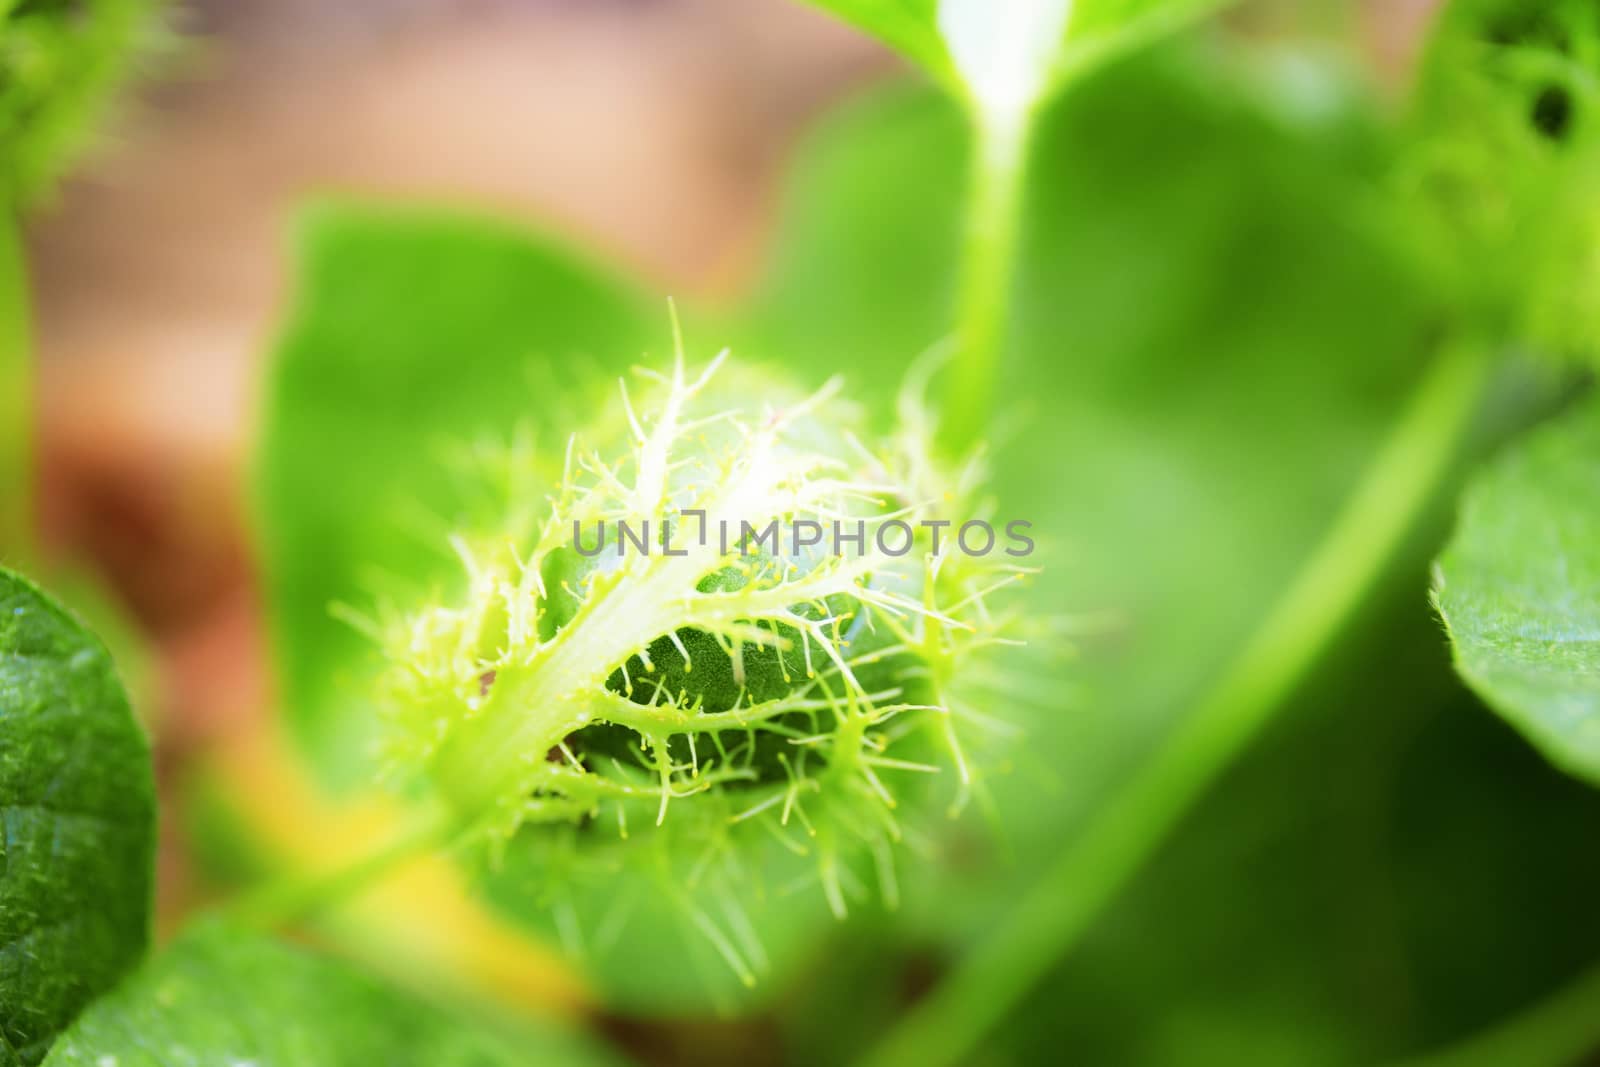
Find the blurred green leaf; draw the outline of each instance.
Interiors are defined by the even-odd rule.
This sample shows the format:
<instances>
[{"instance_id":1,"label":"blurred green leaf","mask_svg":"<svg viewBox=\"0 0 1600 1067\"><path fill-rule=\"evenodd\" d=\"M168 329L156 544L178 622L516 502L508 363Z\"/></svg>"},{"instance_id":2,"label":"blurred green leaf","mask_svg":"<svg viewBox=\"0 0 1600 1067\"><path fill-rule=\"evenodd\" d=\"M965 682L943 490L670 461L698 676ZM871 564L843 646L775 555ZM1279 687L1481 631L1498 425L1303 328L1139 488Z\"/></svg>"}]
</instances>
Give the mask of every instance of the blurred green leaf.
<instances>
[{"instance_id":1,"label":"blurred green leaf","mask_svg":"<svg viewBox=\"0 0 1600 1067\"><path fill-rule=\"evenodd\" d=\"M1081 0L1073 4L1063 48L1052 73L1056 88L1071 77L1184 28L1230 5L1235 0Z\"/></svg>"},{"instance_id":2,"label":"blurred green leaf","mask_svg":"<svg viewBox=\"0 0 1600 1067\"><path fill-rule=\"evenodd\" d=\"M565 435L590 414L577 387L628 366L666 337L666 303L655 307L581 259L500 225L445 216L351 208L314 211L303 228L298 303L271 366L257 472L257 513L270 622L280 673L280 696L293 734L327 782L344 789L373 783L381 718L375 682L381 664L374 640L334 613L335 604L370 616L393 604L408 610L456 588L464 576L449 537L504 522L502 495L483 488L559 467ZM533 456L534 470L515 469L509 449L521 428L549 449Z\"/></svg>"},{"instance_id":3,"label":"blurred green leaf","mask_svg":"<svg viewBox=\"0 0 1600 1067\"><path fill-rule=\"evenodd\" d=\"M1270 1063L1341 1067L1387 1062L1461 1040L1553 993L1600 955L1600 934L1584 918L1600 885L1600 854L1581 846L1600 830L1600 795L1551 769L1455 683L1423 598L1423 563L1415 559L1261 744L1191 814L1181 831L1049 981L1018 1007L993 1044L1016 1062L1031 1062L1066 1041L1086 1062L1178 1067Z\"/></svg>"},{"instance_id":4,"label":"blurred green leaf","mask_svg":"<svg viewBox=\"0 0 1600 1067\"><path fill-rule=\"evenodd\" d=\"M808 0L813 5L825 9L882 40L935 76L947 79L953 77L948 54L937 23L939 0Z\"/></svg>"},{"instance_id":5,"label":"blurred green leaf","mask_svg":"<svg viewBox=\"0 0 1600 1067\"><path fill-rule=\"evenodd\" d=\"M1034 610L1109 613L1106 632L1086 638L1079 662L1045 665L1024 656L993 694L991 712L1026 719L1027 737L1013 772L995 781L1003 848L957 826L941 871L909 878L908 935L926 946L980 938L1036 866L1095 816L1099 799L1178 722L1303 561L1406 394L1423 354L1428 301L1367 194L1383 164L1383 141L1356 111L1311 128L1286 125L1269 106L1210 63L1170 54L1105 71L1043 117L1025 230L1020 295L995 467L1001 514L1031 518L1042 538ZM1299 811L1291 785L1317 766L1314 755L1271 772L1273 788L1240 798L1188 849L1202 859L1181 878L1143 880L1138 904L1112 918L1125 968L1095 949L1092 966L1070 969L1072 987L1018 1012L1018 1030L1043 1044L1081 1033L1091 1062L1139 1062L1140 1035L1169 1044L1165 1062L1202 1062L1178 1055L1184 1031L1248 1035L1265 1059L1308 1057L1323 1039L1335 1060L1382 1038L1384 1018L1375 1000L1340 1012L1317 1002L1417 935L1408 927L1328 969L1327 958L1366 919L1353 907L1328 939L1296 909L1388 874L1314 861L1320 828L1280 867L1265 853L1241 882L1217 856L1240 855L1262 820ZM899 92L867 103L825 129L800 161L778 258L743 348L797 363L823 352L882 397L908 361L943 336L964 144L959 118L939 100ZM1213 903L1203 965L1168 949L1200 896ZM1325 698L1334 711L1359 703L1367 730L1381 725L1392 707L1342 684ZM1363 787L1329 779L1324 785L1334 824ZM1214 987L1248 993L1212 995L1210 974L1238 951L1238 976ZM1381 660L1359 662L1378 691L1401 692ZM867 1003L842 974L816 980L852 1005ZM1248 980L1250 969L1296 982L1282 997ZM1171 1005L1172 1029L1151 1034L1149 1004ZM1289 916L1245 914L1256 893ZM1363 730L1352 722L1346 742L1359 760ZM1421 581L1393 595L1423 601ZM1363 849L1362 826L1338 824ZM1483 788L1453 777L1450 789Z\"/></svg>"},{"instance_id":6,"label":"blurred green leaf","mask_svg":"<svg viewBox=\"0 0 1600 1067\"><path fill-rule=\"evenodd\" d=\"M94 123L114 90L158 38L159 0L84 0L72 3L5 0L0 3L0 202L7 211L42 194L70 162L74 153L92 137Z\"/></svg>"},{"instance_id":7,"label":"blurred green leaf","mask_svg":"<svg viewBox=\"0 0 1600 1067\"><path fill-rule=\"evenodd\" d=\"M1600 216L1592 207L1600 193L1600 26L1587 0L1457 0L1441 13L1419 71L1399 183L1416 205L1405 221L1441 278L1454 289L1459 306L1480 316L1484 330L1542 354L1595 364L1600 355L1600 310L1593 298L1600 273L1593 251L1600 236Z\"/></svg>"},{"instance_id":8,"label":"blurred green leaf","mask_svg":"<svg viewBox=\"0 0 1600 1067\"><path fill-rule=\"evenodd\" d=\"M1013 0L1007 4L985 0L808 0L883 40L988 113L1023 113L1075 74L1181 28L1227 5L1231 0Z\"/></svg>"},{"instance_id":9,"label":"blurred green leaf","mask_svg":"<svg viewBox=\"0 0 1600 1067\"><path fill-rule=\"evenodd\" d=\"M1561 768L1600 785L1600 585L1600 407L1590 402L1514 445L1479 474L1464 497L1458 530L1438 561L1436 599L1455 646L1457 668L1469 685Z\"/></svg>"},{"instance_id":10,"label":"blurred green leaf","mask_svg":"<svg viewBox=\"0 0 1600 1067\"><path fill-rule=\"evenodd\" d=\"M649 828L634 830L626 841L611 835L611 827L529 826L508 848L503 862L483 872L481 883L486 895L506 913L564 947L568 955L600 989L612 1010L646 1016L730 1015L754 1010L782 996L796 973L826 950L828 935L838 927L816 882L814 857L797 856L766 835L749 835L726 864L708 851L667 854L666 847L683 835L648 838ZM755 972L756 986L746 987L707 935L707 925L716 926ZM704 862L688 891L684 890L686 864Z\"/></svg>"},{"instance_id":11,"label":"blurred green leaf","mask_svg":"<svg viewBox=\"0 0 1600 1067\"><path fill-rule=\"evenodd\" d=\"M147 741L133 718L105 649L57 604L22 577L0 569L0 855L0 1065L38 1063L55 1035L92 997L106 989L142 956L147 942L151 907L154 842L154 791Z\"/></svg>"},{"instance_id":12,"label":"blurred green leaf","mask_svg":"<svg viewBox=\"0 0 1600 1067\"><path fill-rule=\"evenodd\" d=\"M1009 509L1034 518L1057 546L1040 591L1054 607L1111 613L1113 624L1061 678L1084 686L1086 710L1046 713L1033 728L1050 743L1050 766L1039 768L1062 800L1057 810L1041 812L1020 779L1008 783L1018 813L1054 835L1094 813L1096 797L1184 718L1298 571L1391 425L1424 357L1424 293L1390 247L1385 220L1363 194L1378 163L1360 111L1340 117L1351 129L1283 124L1257 89L1230 84L1221 57L1175 66L1130 65L1067 98L1041 128L1013 351L1001 395L1034 399L1024 430L997 457L997 487Z\"/></svg>"},{"instance_id":13,"label":"blurred green leaf","mask_svg":"<svg viewBox=\"0 0 1600 1067\"><path fill-rule=\"evenodd\" d=\"M204 927L186 934L115 991L93 1004L61 1038L45 1063L55 1067L163 1067L175 1063L269 1067L507 1067L515 1063L585 1067L619 1062L575 1037L553 1033L546 1038L512 1040L465 1024L441 1011L389 989L344 966L262 938L220 927Z\"/></svg>"},{"instance_id":14,"label":"blurred green leaf","mask_svg":"<svg viewBox=\"0 0 1600 1067\"><path fill-rule=\"evenodd\" d=\"M1016 693L993 695L1007 715L1028 715L1032 736L1022 768L994 785L1011 800L1002 822L1025 856L1091 813L1100 792L1177 720L1302 561L1395 410L1420 360L1421 307L1415 285L1390 252L1357 192L1371 176L1360 141L1283 128L1207 64L1167 57L1107 71L1044 117L1026 219L1016 322L1001 395L1004 445L993 466L1003 514L1032 519L1041 538L1037 610L1111 613L1114 624L1076 664L1022 665ZM964 140L958 115L935 97L897 93L870 102L825 130L799 164L776 262L739 348L818 370L818 353L884 398L910 360L943 338L952 277ZM969 875L981 882L992 866L968 857ZM1010 875L995 877L998 907Z\"/></svg>"},{"instance_id":15,"label":"blurred green leaf","mask_svg":"<svg viewBox=\"0 0 1600 1067\"><path fill-rule=\"evenodd\" d=\"M873 970L859 959L860 929L840 936L840 967L826 966L788 998L791 1040L806 1061L842 1060L904 1003L882 989L921 983L951 943L980 939L1038 865L1095 817L1099 799L1181 719L1302 561L1408 390L1433 306L1390 213L1370 200L1388 148L1359 110L1297 127L1217 65L1166 54L1105 71L1043 118L1027 223L1019 309L995 467L1001 514L1029 517L1042 535L1035 611L1089 610L1113 617L1071 663L1017 662L990 710L1028 724L1016 768L994 784L1003 847L956 826L941 868L912 877L899 950L872 941ZM1600 878L1586 841L1600 824L1600 805L1541 767L1453 686L1424 604L1427 535L1414 539L1385 596L1341 653L1046 986L1019 1006L980 1062L1038 1062L1069 1050L1085 1063L1368 1063L1461 1035L1550 991L1600 948L1595 937L1570 937ZM942 337L958 230L963 138L959 116L930 96L897 92L867 102L825 128L799 161L778 256L743 347L793 362L824 352L881 399L912 357Z\"/></svg>"}]
</instances>

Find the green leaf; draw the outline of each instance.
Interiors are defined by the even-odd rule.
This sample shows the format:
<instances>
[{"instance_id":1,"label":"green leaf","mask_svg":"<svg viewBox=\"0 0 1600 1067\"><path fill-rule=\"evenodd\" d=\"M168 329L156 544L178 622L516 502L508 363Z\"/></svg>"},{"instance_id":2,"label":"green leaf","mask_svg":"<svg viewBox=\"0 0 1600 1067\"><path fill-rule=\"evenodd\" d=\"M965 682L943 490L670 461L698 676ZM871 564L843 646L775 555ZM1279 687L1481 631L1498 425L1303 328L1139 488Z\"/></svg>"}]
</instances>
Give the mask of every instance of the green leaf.
<instances>
[{"instance_id":1,"label":"green leaf","mask_svg":"<svg viewBox=\"0 0 1600 1067\"><path fill-rule=\"evenodd\" d=\"M154 791L148 747L102 646L59 606L22 577L0 569L0 895L0 1066L38 1063L57 1032L94 996L107 988L142 956L147 943L151 904L154 838Z\"/></svg>"},{"instance_id":2,"label":"green leaf","mask_svg":"<svg viewBox=\"0 0 1600 1067\"><path fill-rule=\"evenodd\" d=\"M157 20L158 0L86 0L80 3L34 3L3 0L0 4L0 202L6 211L43 193L92 134L93 125L112 93L158 37Z\"/></svg>"},{"instance_id":3,"label":"green leaf","mask_svg":"<svg viewBox=\"0 0 1600 1067\"><path fill-rule=\"evenodd\" d=\"M987 0L809 0L880 38L973 102L981 114L998 121L1021 117L1073 76L1123 52L1174 31L1225 6L1230 0L1018 0L1002 4Z\"/></svg>"},{"instance_id":4,"label":"green leaf","mask_svg":"<svg viewBox=\"0 0 1600 1067\"><path fill-rule=\"evenodd\" d=\"M175 1063L212 1065L250 1064L254 1067L507 1067L517 1064L581 1067L617 1062L571 1035L551 1031L515 1041L471 1026L438 1009L383 986L346 966L259 938L220 927L204 927L181 938L120 987L91 1006L61 1038L45 1063L53 1067L166 1067Z\"/></svg>"},{"instance_id":5,"label":"green leaf","mask_svg":"<svg viewBox=\"0 0 1600 1067\"><path fill-rule=\"evenodd\" d=\"M1336 127L1294 128L1213 65L1163 54L1105 71L1042 117L1020 283L1022 301L1003 396L998 512L1032 518L1041 537L1035 612L1089 611L1110 623L1065 664L1020 658L990 710L1027 723L1017 767L998 779L1000 848L961 825L950 829L946 863L905 879L910 896L893 939L883 925L842 931L827 949L828 966L784 998L799 1062L846 1062L904 1006L881 991L920 974L904 958L982 937L1013 903L1035 864L1084 832L1107 793L1175 727L1299 567L1393 415L1422 356L1426 305L1362 193L1384 162L1361 113L1346 114ZM1269 736L1233 771L1047 985L1019 1006L985 1052L1022 1063L1058 1058L1064 1037L1083 1063L1375 1063L1459 1036L1554 989L1600 950L1584 919L1600 869L1592 848L1600 801L1544 767L1453 684L1422 602L1430 540L1421 536L1335 663L1318 672ZM886 397L909 359L942 337L960 216L961 117L931 95L894 91L837 116L800 155L775 265L742 348L793 361L823 352L870 396Z\"/></svg>"},{"instance_id":6,"label":"green leaf","mask_svg":"<svg viewBox=\"0 0 1600 1067\"><path fill-rule=\"evenodd\" d=\"M1590 967L1600 949L1600 931L1586 921L1600 877L1600 851L1585 847L1600 827L1600 793L1552 769L1455 682L1433 618L1419 595L1426 564L1415 559L1288 714L1193 812L1156 862L1131 884L1073 956L1017 1010L995 1039L1017 1063L1035 1062L1068 1033L1083 1062L1175 1067L1266 1063L1329 1067L1396 1062L1461 1039L1544 998Z\"/></svg>"},{"instance_id":7,"label":"green leaf","mask_svg":"<svg viewBox=\"0 0 1600 1067\"><path fill-rule=\"evenodd\" d=\"M1041 116L1019 271L1019 304L1001 392L1004 447L993 463L999 515L1031 519L1040 538L1032 610L1041 617L1082 610L1108 622L1068 661L1024 654L1000 678L986 710L1026 726L1011 773L993 776L1001 845L986 842L982 826L947 828L946 863L908 876L901 937L920 947L978 941L1011 906L1041 857L1053 855L1094 819L1104 798L1174 730L1304 562L1392 421L1424 355L1419 288L1362 196L1378 166L1372 135L1359 112L1308 130L1291 126L1216 67L1172 52L1106 70ZM965 149L961 117L937 97L900 91L867 102L824 129L801 157L775 266L741 349L848 375L869 395L884 398L910 361L945 335ZM1228 917L1250 888L1207 852L1204 891L1217 903L1193 968L1154 938L1141 958L1097 986L1095 970L1074 970L1072 988L1017 1014L1017 1027L1038 1018L1055 1038L1096 1026L1097 1010L1114 1001L1118 1055L1086 1055L1086 1062L1203 1062L1140 1057L1139 1039L1148 1032L1148 974L1183 975L1158 988L1218 1031L1280 1028L1302 1050L1316 1050L1318 1034L1295 1029L1305 1019L1340 1027L1314 1011L1317 996L1338 994L1366 961L1353 952L1328 976L1317 930L1294 939L1297 901L1322 899L1332 885L1365 891L1366 868L1285 869L1273 902L1291 915L1249 943L1262 972L1295 977L1293 995L1207 999L1208 979L1248 917ZM1185 923L1185 894L1157 888L1153 902L1126 920L1122 950L1160 922ZM1283 806L1288 775L1231 809L1241 837ZM846 975L831 970L811 985L842 990L851 1007L866 1001ZM1179 1049L1189 1017L1175 1017L1163 1038ZM1376 1006L1371 1019L1351 1041L1383 1033ZM1195 842L1194 851L1226 846L1221 834ZM827 1035L845 1028L835 1005Z\"/></svg>"},{"instance_id":8,"label":"green leaf","mask_svg":"<svg viewBox=\"0 0 1600 1067\"><path fill-rule=\"evenodd\" d=\"M375 680L381 665L376 642L334 611L337 605L369 617L391 603L410 610L461 579L449 537L505 522L471 494L489 463L497 476L536 477L539 467L559 467L565 435L588 415L573 385L632 364L667 335L666 302L653 306L580 260L504 226L447 216L353 208L314 211L303 228L298 303L271 366L257 472L257 505L270 623L280 670L280 695L293 734L328 783L344 788L372 784L380 719ZM507 453L521 427L550 447L523 470Z\"/></svg>"},{"instance_id":9,"label":"green leaf","mask_svg":"<svg viewBox=\"0 0 1600 1067\"><path fill-rule=\"evenodd\" d=\"M938 78L954 78L944 40L937 26L939 0L807 0L812 4L830 11L840 18L877 37Z\"/></svg>"},{"instance_id":10,"label":"green leaf","mask_svg":"<svg viewBox=\"0 0 1600 1067\"><path fill-rule=\"evenodd\" d=\"M1038 699L1004 707L1029 716L1031 760L996 788L1015 795L1004 820L1012 836L1056 836L1094 811L1096 796L1172 727L1300 566L1394 414L1414 375L1419 310L1414 284L1361 215L1354 196L1369 163L1362 154L1274 125L1204 64L1155 57L1097 77L1044 116L1025 222L1016 319L1000 395L1012 440L993 465L1003 513L1028 518L1044 538L1035 600L1041 612L1080 610L1115 616L1117 634L1070 664L1018 668L1045 675L1024 688ZM802 166L783 250L744 348L798 364L827 352L857 379L886 393L912 358L940 340L952 279L964 138L959 117L935 98L897 93L871 102L827 131ZM1081 707L1086 686L1097 710Z\"/></svg>"},{"instance_id":11,"label":"green leaf","mask_svg":"<svg viewBox=\"0 0 1600 1067\"><path fill-rule=\"evenodd\" d=\"M1229 6L1235 0L1081 0L1074 4L1063 49L1053 70L1054 86L1058 88L1073 76L1087 72L1099 64L1156 41L1168 34L1174 33Z\"/></svg>"},{"instance_id":12,"label":"green leaf","mask_svg":"<svg viewBox=\"0 0 1600 1067\"><path fill-rule=\"evenodd\" d=\"M1600 238L1600 219L1592 209L1600 190L1600 123L1596 122L1595 74L1600 70L1600 23L1586 0L1456 0L1442 12L1419 70L1401 178L1416 204L1406 220L1458 302L1481 317L1480 330L1542 356L1595 365L1600 359L1600 306L1592 299L1600 274L1593 251Z\"/></svg>"},{"instance_id":13,"label":"green leaf","mask_svg":"<svg viewBox=\"0 0 1600 1067\"><path fill-rule=\"evenodd\" d=\"M1465 494L1457 531L1438 562L1435 597L1455 646L1457 670L1474 690L1559 766L1600 786L1600 588L1600 406L1590 402L1517 443L1480 473Z\"/></svg>"}]
</instances>

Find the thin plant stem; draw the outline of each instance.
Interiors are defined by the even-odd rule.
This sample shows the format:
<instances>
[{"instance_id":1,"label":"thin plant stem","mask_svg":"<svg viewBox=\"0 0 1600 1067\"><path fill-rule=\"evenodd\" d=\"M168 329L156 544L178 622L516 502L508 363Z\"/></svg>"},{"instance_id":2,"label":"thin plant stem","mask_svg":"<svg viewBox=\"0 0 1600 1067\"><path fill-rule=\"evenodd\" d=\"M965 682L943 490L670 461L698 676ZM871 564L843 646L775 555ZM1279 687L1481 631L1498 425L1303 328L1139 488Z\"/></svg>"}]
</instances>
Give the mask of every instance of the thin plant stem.
<instances>
[{"instance_id":1,"label":"thin plant stem","mask_svg":"<svg viewBox=\"0 0 1600 1067\"><path fill-rule=\"evenodd\" d=\"M1205 697L1143 766L1134 772L989 935L862 1060L865 1067L942 1067L962 1061L1075 944L1099 913L1156 850L1184 814L1263 727L1359 607L1452 468L1483 393L1489 364L1477 350L1463 347L1442 352L1322 540L1248 642Z\"/></svg>"},{"instance_id":2,"label":"thin plant stem","mask_svg":"<svg viewBox=\"0 0 1600 1067\"><path fill-rule=\"evenodd\" d=\"M33 498L33 375L30 339L30 300L25 258L18 222L8 204L0 207L0 560L31 557L35 536Z\"/></svg>"},{"instance_id":3,"label":"thin plant stem","mask_svg":"<svg viewBox=\"0 0 1600 1067\"><path fill-rule=\"evenodd\" d=\"M955 333L957 353L949 375L939 441L948 455L961 455L970 449L985 433L993 411L996 374L1006 336L1031 135L1031 116L1025 113L1007 122L977 122L968 200L969 205L961 261Z\"/></svg>"},{"instance_id":4,"label":"thin plant stem","mask_svg":"<svg viewBox=\"0 0 1600 1067\"><path fill-rule=\"evenodd\" d=\"M1022 211L1037 112L1049 97L1068 91L1068 85L1095 68L1177 32L1237 2L1233 0L1186 0L1156 8L1088 46L1077 46L1058 58L1055 70L1027 104L993 107L970 97L966 102L975 141L966 200L965 232L961 248L955 322L956 356L946 383L939 443L946 455L963 456L983 438L994 412L997 374L1005 345L1016 271Z\"/></svg>"}]
</instances>

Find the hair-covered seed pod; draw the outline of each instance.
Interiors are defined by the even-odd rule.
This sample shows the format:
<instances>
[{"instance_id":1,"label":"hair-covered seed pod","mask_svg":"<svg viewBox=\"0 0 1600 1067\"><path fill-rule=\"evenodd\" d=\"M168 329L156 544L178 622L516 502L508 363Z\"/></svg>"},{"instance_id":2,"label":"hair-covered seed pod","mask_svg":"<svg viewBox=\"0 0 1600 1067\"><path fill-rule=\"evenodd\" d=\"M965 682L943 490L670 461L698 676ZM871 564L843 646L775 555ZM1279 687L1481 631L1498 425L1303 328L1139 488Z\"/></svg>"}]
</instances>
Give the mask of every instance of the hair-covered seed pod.
<instances>
[{"instance_id":1,"label":"hair-covered seed pod","mask_svg":"<svg viewBox=\"0 0 1600 1067\"><path fill-rule=\"evenodd\" d=\"M682 900L685 914L747 983L760 949L741 950L736 932L749 927L729 886L750 873L739 859L753 839L803 857L836 915L865 884L851 872L857 860L870 866L884 896L895 896L894 847L908 833L907 810L959 811L982 781L969 749L986 745L987 716L959 699L963 671L1006 636L1012 617L995 606L998 593L1028 573L1001 543L981 553L960 550L955 533L962 521L984 520L977 460L951 472L932 459L928 418L908 391L896 435L873 443L837 381L808 396L766 372L717 361L691 375L680 357L668 374L639 370L645 388L620 389L616 406L568 441L562 477L542 502L513 501L514 529L456 542L467 572L465 597L378 624L389 658L393 764L422 777L453 819L496 852L541 847L552 908L588 876L608 879L624 868L661 873L658 896ZM730 930L710 921L692 889L712 868Z\"/></svg>"}]
</instances>

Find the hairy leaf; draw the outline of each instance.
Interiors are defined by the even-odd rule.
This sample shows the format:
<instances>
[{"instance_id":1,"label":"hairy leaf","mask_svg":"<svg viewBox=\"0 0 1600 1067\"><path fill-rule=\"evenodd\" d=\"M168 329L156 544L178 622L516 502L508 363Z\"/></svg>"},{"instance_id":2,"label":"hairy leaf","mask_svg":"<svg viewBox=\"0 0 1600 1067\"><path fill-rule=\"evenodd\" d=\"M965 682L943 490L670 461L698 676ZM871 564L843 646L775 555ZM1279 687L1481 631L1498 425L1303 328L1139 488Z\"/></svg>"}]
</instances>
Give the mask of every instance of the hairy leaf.
<instances>
[{"instance_id":1,"label":"hairy leaf","mask_svg":"<svg viewBox=\"0 0 1600 1067\"><path fill-rule=\"evenodd\" d=\"M60 607L23 578L0 569L0 895L0 1065L37 1063L58 1031L92 998L138 961L148 941L154 838L154 795L148 748L103 647Z\"/></svg>"},{"instance_id":2,"label":"hairy leaf","mask_svg":"<svg viewBox=\"0 0 1600 1067\"><path fill-rule=\"evenodd\" d=\"M1464 498L1457 532L1438 562L1436 600L1455 646L1458 672L1481 696L1561 768L1600 785L1600 407L1591 402L1514 445L1476 478Z\"/></svg>"},{"instance_id":3,"label":"hairy leaf","mask_svg":"<svg viewBox=\"0 0 1600 1067\"><path fill-rule=\"evenodd\" d=\"M95 1003L60 1039L46 1062L51 1067L165 1067L172 1064L249 1065L253 1067L505 1067L516 1064L580 1067L615 1062L571 1035L553 1033L515 1042L471 1026L337 963L224 927L203 927L182 937L116 990Z\"/></svg>"}]
</instances>

